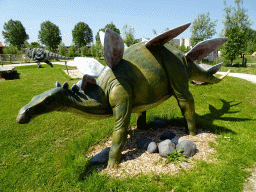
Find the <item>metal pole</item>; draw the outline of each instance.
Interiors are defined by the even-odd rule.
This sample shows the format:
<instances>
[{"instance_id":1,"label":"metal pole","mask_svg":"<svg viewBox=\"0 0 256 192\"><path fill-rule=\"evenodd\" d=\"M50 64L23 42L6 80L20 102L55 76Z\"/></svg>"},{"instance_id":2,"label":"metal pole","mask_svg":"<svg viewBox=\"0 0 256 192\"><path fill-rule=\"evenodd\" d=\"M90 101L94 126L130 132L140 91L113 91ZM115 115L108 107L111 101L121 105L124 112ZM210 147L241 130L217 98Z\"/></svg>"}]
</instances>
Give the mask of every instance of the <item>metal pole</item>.
<instances>
[{"instance_id":1,"label":"metal pole","mask_svg":"<svg viewBox=\"0 0 256 192\"><path fill-rule=\"evenodd\" d=\"M65 64L68 75L69 75L69 74L67 66L67 61L65 61Z\"/></svg>"}]
</instances>

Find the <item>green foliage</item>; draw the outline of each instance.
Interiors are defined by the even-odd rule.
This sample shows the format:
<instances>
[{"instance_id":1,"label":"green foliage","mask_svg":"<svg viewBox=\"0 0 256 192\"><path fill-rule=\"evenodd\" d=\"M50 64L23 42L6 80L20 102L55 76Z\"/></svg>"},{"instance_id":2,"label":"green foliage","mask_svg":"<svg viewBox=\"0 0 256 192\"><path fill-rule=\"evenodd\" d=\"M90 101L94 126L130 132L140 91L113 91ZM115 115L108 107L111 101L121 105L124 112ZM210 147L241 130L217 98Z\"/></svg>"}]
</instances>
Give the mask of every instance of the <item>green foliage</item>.
<instances>
[{"instance_id":1,"label":"green foliage","mask_svg":"<svg viewBox=\"0 0 256 192\"><path fill-rule=\"evenodd\" d=\"M184 53L187 53L190 49L189 45L187 48L183 43L181 46L176 46L178 49Z\"/></svg>"},{"instance_id":2,"label":"green foliage","mask_svg":"<svg viewBox=\"0 0 256 192\"><path fill-rule=\"evenodd\" d=\"M123 39L124 43L129 47L131 45L137 43L137 41L135 41L135 32L134 28L132 28L126 24L127 25L124 25L123 29L122 27Z\"/></svg>"},{"instance_id":3,"label":"green foliage","mask_svg":"<svg viewBox=\"0 0 256 192\"><path fill-rule=\"evenodd\" d=\"M209 15L209 11L208 13L203 13L198 15L198 17L194 20L190 29L191 31L191 38L190 36L191 41L191 45L194 46L198 43L202 41L210 38L216 34L215 26L217 21L214 21L212 22Z\"/></svg>"},{"instance_id":4,"label":"green foliage","mask_svg":"<svg viewBox=\"0 0 256 192\"><path fill-rule=\"evenodd\" d=\"M246 52L250 54L254 53L256 50L256 30L254 30L250 28L250 29L247 30L248 39L246 47Z\"/></svg>"},{"instance_id":5,"label":"green foliage","mask_svg":"<svg viewBox=\"0 0 256 192\"><path fill-rule=\"evenodd\" d=\"M13 21L11 18L7 23L4 23L4 27L3 25L4 31L2 31L2 34L5 40L5 42L13 46L17 46L17 47L20 51L21 47L24 47L24 42L29 39L29 37L26 32L25 29L20 21L16 20L17 21Z\"/></svg>"},{"instance_id":6,"label":"green foliage","mask_svg":"<svg viewBox=\"0 0 256 192\"><path fill-rule=\"evenodd\" d=\"M11 46L7 46L3 48L3 54L22 54L22 51L20 50L15 46L9 45Z\"/></svg>"},{"instance_id":7,"label":"green foliage","mask_svg":"<svg viewBox=\"0 0 256 192\"><path fill-rule=\"evenodd\" d=\"M96 44L92 44L92 45L90 49L91 54L92 56L97 58L100 59L103 55L103 47L100 41L97 41Z\"/></svg>"},{"instance_id":8,"label":"green foliage","mask_svg":"<svg viewBox=\"0 0 256 192\"><path fill-rule=\"evenodd\" d=\"M86 46L82 46L81 49L81 54L82 56L86 56L86 54L88 51L88 47Z\"/></svg>"},{"instance_id":9,"label":"green foliage","mask_svg":"<svg viewBox=\"0 0 256 192\"><path fill-rule=\"evenodd\" d=\"M116 27L113 23L112 21L111 23L106 25L104 28L100 29L99 30L96 35L95 37L96 41L96 42L101 40L100 39L99 33L100 31L105 32L106 29L108 28L112 30L113 31L118 32L116 33L120 34L120 30L117 28Z\"/></svg>"},{"instance_id":10,"label":"green foliage","mask_svg":"<svg viewBox=\"0 0 256 192\"><path fill-rule=\"evenodd\" d=\"M85 46L92 42L93 40L93 34L91 29L87 24L83 22L78 22L80 23L77 23L72 31L73 42L79 47Z\"/></svg>"},{"instance_id":11,"label":"green foliage","mask_svg":"<svg viewBox=\"0 0 256 192\"><path fill-rule=\"evenodd\" d=\"M41 48L41 45L37 42L31 42L29 46L29 48L33 49L34 48Z\"/></svg>"},{"instance_id":12,"label":"green foliage","mask_svg":"<svg viewBox=\"0 0 256 192\"><path fill-rule=\"evenodd\" d=\"M75 45L72 45L68 50L68 57L75 57L76 55L76 49Z\"/></svg>"},{"instance_id":13,"label":"green foliage","mask_svg":"<svg viewBox=\"0 0 256 192\"><path fill-rule=\"evenodd\" d=\"M186 162L188 161L187 156L182 153L184 149L185 148L181 148L181 150L180 148L177 152L176 149L174 150L172 154L169 154L168 152L167 157L165 162L165 166L166 165L171 162L172 162L178 166L181 167L181 164L180 166L179 161Z\"/></svg>"},{"instance_id":14,"label":"green foliage","mask_svg":"<svg viewBox=\"0 0 256 192\"><path fill-rule=\"evenodd\" d=\"M67 55L66 54L66 47L64 43L62 42L58 47L59 54L63 56Z\"/></svg>"},{"instance_id":15,"label":"green foliage","mask_svg":"<svg viewBox=\"0 0 256 192\"><path fill-rule=\"evenodd\" d=\"M223 34L226 37L228 37L228 41L222 46L222 49L223 55L226 60L230 60L231 64L233 64L233 60L235 59L237 55L241 55L246 52L248 37L248 31L251 25L251 21L249 19L249 15L247 15L247 10L241 7L242 1L240 0L235 0L236 7L229 6L224 8L225 13L224 18L225 16L225 20L223 21L224 25ZM223 4L226 4L225 0Z\"/></svg>"},{"instance_id":16,"label":"green foliage","mask_svg":"<svg viewBox=\"0 0 256 192\"><path fill-rule=\"evenodd\" d=\"M41 27L40 29L38 39L39 37L40 42L50 48L50 51L55 52L56 47L57 48L61 41L62 40L60 31L58 26L49 21L47 21L42 23L41 22Z\"/></svg>"}]
</instances>

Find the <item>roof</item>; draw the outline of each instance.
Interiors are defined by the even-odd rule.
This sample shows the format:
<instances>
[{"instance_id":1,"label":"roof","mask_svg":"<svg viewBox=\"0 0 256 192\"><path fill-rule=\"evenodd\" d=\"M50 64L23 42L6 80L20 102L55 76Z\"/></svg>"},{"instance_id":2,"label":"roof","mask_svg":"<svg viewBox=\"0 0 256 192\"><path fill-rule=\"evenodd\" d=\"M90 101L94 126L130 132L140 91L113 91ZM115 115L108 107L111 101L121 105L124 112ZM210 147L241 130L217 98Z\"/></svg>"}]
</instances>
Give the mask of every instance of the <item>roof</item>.
<instances>
[{"instance_id":1,"label":"roof","mask_svg":"<svg viewBox=\"0 0 256 192\"><path fill-rule=\"evenodd\" d=\"M0 42L0 47L4 47L4 44Z\"/></svg>"}]
</instances>

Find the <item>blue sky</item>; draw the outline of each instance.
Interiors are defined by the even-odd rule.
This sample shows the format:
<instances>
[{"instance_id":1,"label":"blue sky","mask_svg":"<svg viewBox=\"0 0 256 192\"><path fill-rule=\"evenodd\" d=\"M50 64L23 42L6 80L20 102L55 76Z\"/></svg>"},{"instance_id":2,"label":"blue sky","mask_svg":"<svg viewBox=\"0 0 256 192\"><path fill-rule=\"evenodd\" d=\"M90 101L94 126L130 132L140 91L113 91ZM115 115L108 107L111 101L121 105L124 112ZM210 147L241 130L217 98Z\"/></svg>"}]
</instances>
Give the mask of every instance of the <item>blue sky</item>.
<instances>
[{"instance_id":1,"label":"blue sky","mask_svg":"<svg viewBox=\"0 0 256 192\"><path fill-rule=\"evenodd\" d=\"M0 0L0 42L4 42L2 34L4 23L11 19L21 21L30 39L27 41L31 42L38 41L38 33L41 23L48 20L58 26L61 32L62 40L66 45L72 45L72 31L75 25L81 21L87 23L93 32L94 41L95 43L95 36L99 30L112 21L121 31L125 23L135 29L135 38L154 38L153 29L159 33L163 32L167 27L171 29L184 24L192 22L197 18L198 14L209 12L212 21L218 20L216 30L218 36L223 27L222 22L224 18L224 7L223 0L207 1L209 0L121 0L101 0L99 1L77 0L6 0ZM250 21L256 21L256 0L243 0L243 7L248 10L250 17ZM190 27L178 37L189 38L191 34ZM235 6L232 0L226 0L227 5ZM256 23L254 22L252 28L256 30Z\"/></svg>"}]
</instances>

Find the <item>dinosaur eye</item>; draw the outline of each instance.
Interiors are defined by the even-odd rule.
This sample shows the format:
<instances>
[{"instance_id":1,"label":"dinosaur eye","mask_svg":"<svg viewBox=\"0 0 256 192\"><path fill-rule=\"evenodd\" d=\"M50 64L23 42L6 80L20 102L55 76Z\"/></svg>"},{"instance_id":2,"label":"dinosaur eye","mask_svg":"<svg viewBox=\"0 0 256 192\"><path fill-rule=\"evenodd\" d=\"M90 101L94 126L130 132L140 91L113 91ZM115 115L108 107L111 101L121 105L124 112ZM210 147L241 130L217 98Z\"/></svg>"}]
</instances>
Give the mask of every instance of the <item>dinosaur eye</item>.
<instances>
[{"instance_id":1,"label":"dinosaur eye","mask_svg":"<svg viewBox=\"0 0 256 192\"><path fill-rule=\"evenodd\" d=\"M52 103L52 99L48 99L45 101L46 105L48 105Z\"/></svg>"}]
</instances>

